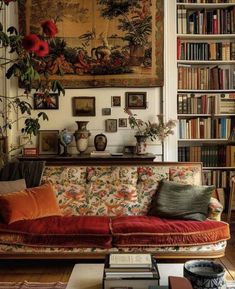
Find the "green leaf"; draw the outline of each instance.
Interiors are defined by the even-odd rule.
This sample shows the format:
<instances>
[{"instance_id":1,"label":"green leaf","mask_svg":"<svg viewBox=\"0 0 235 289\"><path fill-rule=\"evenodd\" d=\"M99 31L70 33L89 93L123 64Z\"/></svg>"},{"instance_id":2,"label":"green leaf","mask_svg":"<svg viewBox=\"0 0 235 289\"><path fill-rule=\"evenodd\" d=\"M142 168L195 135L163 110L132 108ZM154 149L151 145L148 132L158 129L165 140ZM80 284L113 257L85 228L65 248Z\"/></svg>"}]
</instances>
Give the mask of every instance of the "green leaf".
<instances>
[{"instance_id":1,"label":"green leaf","mask_svg":"<svg viewBox=\"0 0 235 289\"><path fill-rule=\"evenodd\" d=\"M6 75L7 79L9 79L13 76L11 75L14 75L14 72L17 66L18 65L14 64L7 70Z\"/></svg>"},{"instance_id":2,"label":"green leaf","mask_svg":"<svg viewBox=\"0 0 235 289\"><path fill-rule=\"evenodd\" d=\"M8 35L2 31L0 31L0 44L1 42L3 46L6 47L9 45L10 41Z\"/></svg>"},{"instance_id":3,"label":"green leaf","mask_svg":"<svg viewBox=\"0 0 235 289\"><path fill-rule=\"evenodd\" d=\"M47 120L48 122L49 119L46 113L45 112L41 112L39 113L38 114L38 118L42 117L44 119L42 120Z\"/></svg>"},{"instance_id":4,"label":"green leaf","mask_svg":"<svg viewBox=\"0 0 235 289\"><path fill-rule=\"evenodd\" d=\"M7 33L8 32L11 34L15 33L17 35L18 34L17 29L13 26L11 26L7 29Z\"/></svg>"}]
</instances>

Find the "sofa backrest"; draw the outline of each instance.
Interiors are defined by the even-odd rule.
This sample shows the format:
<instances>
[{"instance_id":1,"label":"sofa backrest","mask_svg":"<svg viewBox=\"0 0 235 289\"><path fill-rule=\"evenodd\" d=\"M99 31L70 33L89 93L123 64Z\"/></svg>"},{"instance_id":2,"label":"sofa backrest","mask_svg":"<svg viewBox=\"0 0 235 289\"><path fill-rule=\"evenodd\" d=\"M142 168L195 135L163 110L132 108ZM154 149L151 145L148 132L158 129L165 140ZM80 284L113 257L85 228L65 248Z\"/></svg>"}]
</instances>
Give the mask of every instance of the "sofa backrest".
<instances>
[{"instance_id":1,"label":"sofa backrest","mask_svg":"<svg viewBox=\"0 0 235 289\"><path fill-rule=\"evenodd\" d=\"M155 193L160 180L165 179L190 184L201 185L202 168L201 163L156 163L154 162L149 165L125 165L75 166L46 166L43 174L42 183L51 182L55 191L59 205L64 215L106 215L110 216L125 215L144 215L147 213L152 197Z\"/></svg>"}]
</instances>

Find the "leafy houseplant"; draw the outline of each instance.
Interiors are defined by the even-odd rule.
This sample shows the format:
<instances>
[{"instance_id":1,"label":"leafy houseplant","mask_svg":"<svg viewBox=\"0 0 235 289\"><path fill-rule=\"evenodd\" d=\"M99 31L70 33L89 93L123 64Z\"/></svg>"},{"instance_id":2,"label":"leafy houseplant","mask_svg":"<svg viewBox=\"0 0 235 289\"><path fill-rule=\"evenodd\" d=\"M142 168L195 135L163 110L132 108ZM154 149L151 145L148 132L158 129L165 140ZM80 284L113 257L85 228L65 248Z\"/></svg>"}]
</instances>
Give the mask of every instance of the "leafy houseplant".
<instances>
[{"instance_id":1,"label":"leafy houseplant","mask_svg":"<svg viewBox=\"0 0 235 289\"><path fill-rule=\"evenodd\" d=\"M163 142L167 136L175 134L173 129L176 125L176 121L171 119L164 123L162 115L158 115L158 122L149 122L151 121L146 122L142 121L143 120L137 118L137 115L132 113L130 109L126 108L124 110L128 115L128 117L129 123L132 129L137 129L136 136L141 136L152 141L157 140Z\"/></svg>"},{"instance_id":2,"label":"leafy houseplant","mask_svg":"<svg viewBox=\"0 0 235 289\"><path fill-rule=\"evenodd\" d=\"M0 125L0 138L6 138L9 130L21 119L24 119L24 126L21 130L22 133L30 136L37 135L40 128L40 120L48 120L47 115L43 112L39 112L34 118L31 114L32 107L30 102L32 88L35 87L37 91L45 95L49 95L50 91L65 94L64 89L58 81L49 79L49 73L47 69L46 63L51 55L49 55L50 48L54 42L54 37L57 32L57 27L54 21L50 20L46 20L41 23L41 35L32 34L24 35L19 34L17 29L13 26L6 28L0 21L0 67L4 72L7 79L14 77L18 78L21 88L23 88L23 95L10 96L7 94L0 95L0 100L3 104L0 109L0 114L2 118L2 121ZM16 4L10 2L19 2L22 0L0 0L0 13L4 13L8 6ZM16 114L19 110L20 114Z\"/></svg>"}]
</instances>

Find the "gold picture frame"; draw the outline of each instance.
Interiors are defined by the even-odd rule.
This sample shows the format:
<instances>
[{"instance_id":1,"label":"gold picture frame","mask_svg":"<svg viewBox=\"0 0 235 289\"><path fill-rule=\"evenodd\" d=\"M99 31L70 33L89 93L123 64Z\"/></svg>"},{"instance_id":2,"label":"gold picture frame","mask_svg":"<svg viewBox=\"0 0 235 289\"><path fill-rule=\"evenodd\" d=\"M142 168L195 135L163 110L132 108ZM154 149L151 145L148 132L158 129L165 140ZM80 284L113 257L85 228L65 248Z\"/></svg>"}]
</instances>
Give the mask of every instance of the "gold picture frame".
<instances>
[{"instance_id":1,"label":"gold picture frame","mask_svg":"<svg viewBox=\"0 0 235 289\"><path fill-rule=\"evenodd\" d=\"M41 155L58 155L59 151L59 130L40 130L38 136L38 154Z\"/></svg>"},{"instance_id":2,"label":"gold picture frame","mask_svg":"<svg viewBox=\"0 0 235 289\"><path fill-rule=\"evenodd\" d=\"M105 131L108 132L117 132L117 119L106 119L105 122Z\"/></svg>"},{"instance_id":3,"label":"gold picture frame","mask_svg":"<svg viewBox=\"0 0 235 289\"><path fill-rule=\"evenodd\" d=\"M94 116L96 115L95 98L96 97L73 97L72 100L73 117L74 116Z\"/></svg>"}]
</instances>

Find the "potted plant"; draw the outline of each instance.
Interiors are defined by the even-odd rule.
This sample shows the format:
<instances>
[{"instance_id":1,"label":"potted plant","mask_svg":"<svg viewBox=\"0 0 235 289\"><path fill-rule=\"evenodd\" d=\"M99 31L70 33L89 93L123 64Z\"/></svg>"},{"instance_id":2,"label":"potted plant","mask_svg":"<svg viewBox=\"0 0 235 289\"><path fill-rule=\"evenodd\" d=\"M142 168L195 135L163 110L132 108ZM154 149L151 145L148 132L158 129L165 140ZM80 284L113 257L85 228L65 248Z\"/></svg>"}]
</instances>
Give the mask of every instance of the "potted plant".
<instances>
[{"instance_id":1,"label":"potted plant","mask_svg":"<svg viewBox=\"0 0 235 289\"><path fill-rule=\"evenodd\" d=\"M147 43L148 43L148 37L151 33L152 30L151 25L151 16L144 15L141 19L139 16L133 16L130 21L128 18L126 18L120 19L121 25L118 26L124 31L127 31L124 37L123 36L123 40L128 41L129 45L130 53L130 65L140 65L143 61Z\"/></svg>"},{"instance_id":2,"label":"potted plant","mask_svg":"<svg viewBox=\"0 0 235 289\"><path fill-rule=\"evenodd\" d=\"M64 90L60 83L56 80L52 81L49 78L49 74L46 67L46 63L51 56L49 54L51 44L55 41L53 39L57 32L57 27L54 21L49 19L47 19L41 23L41 34L37 35L32 33L25 35L19 34L17 29L13 26L5 27L0 21L0 67L7 80L13 77L17 77L23 92L21 95L12 96L4 90L0 97L0 102L3 104L0 109L0 112L2 120L0 123L0 139L7 138L8 134L8 130L12 128L20 119L24 119L24 125L21 130L22 133L30 136L37 135L40 128L40 120L48 120L47 115L43 112L39 112L36 116L32 116L31 95L31 89L36 86L36 90L48 96L51 91L64 94ZM2 14L11 5L15 5L18 0L0 0L0 13ZM9 153L17 148L15 147L11 147Z\"/></svg>"},{"instance_id":3,"label":"potted plant","mask_svg":"<svg viewBox=\"0 0 235 289\"><path fill-rule=\"evenodd\" d=\"M172 135L174 134L174 130L173 130L176 125L176 121L171 119L164 123L162 114L157 116L158 120L157 122L151 122L149 121L145 122L142 120L137 118L137 115L132 113L130 109L126 108L124 110L128 115L128 120L131 128L137 130L135 135L137 142L136 149L136 153L139 154L145 154L146 152L146 146L147 146L146 142L149 138L151 141L158 140L161 142L163 142L167 136Z\"/></svg>"}]
</instances>

